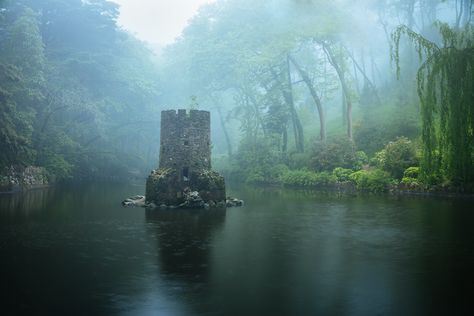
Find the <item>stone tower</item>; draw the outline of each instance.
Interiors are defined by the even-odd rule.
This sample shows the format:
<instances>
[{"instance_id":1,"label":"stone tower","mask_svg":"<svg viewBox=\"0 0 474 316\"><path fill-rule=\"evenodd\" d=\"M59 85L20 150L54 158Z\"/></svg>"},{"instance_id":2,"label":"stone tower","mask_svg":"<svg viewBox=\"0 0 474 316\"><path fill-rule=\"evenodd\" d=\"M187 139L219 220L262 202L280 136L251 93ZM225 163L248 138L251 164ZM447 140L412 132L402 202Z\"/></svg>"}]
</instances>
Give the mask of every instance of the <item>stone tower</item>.
<instances>
[{"instance_id":1,"label":"stone tower","mask_svg":"<svg viewBox=\"0 0 474 316\"><path fill-rule=\"evenodd\" d=\"M178 110L178 112L171 110L161 112L161 134L159 168L172 168L178 170L183 179L188 178L191 171L196 170L211 169L210 125L210 115L209 111L190 110L189 114L184 110Z\"/></svg>"},{"instance_id":2,"label":"stone tower","mask_svg":"<svg viewBox=\"0 0 474 316\"><path fill-rule=\"evenodd\" d=\"M176 112L175 110L162 111L161 116L160 155L159 168L153 171L147 180L146 189L146 202L153 202L157 205L176 206L189 206L189 192L197 192L199 196L197 200L201 206L207 203L212 205L225 200L225 185L223 177L216 172L211 170L210 116L209 111L192 110L188 113L181 109ZM194 207L200 206L195 203Z\"/></svg>"}]
</instances>

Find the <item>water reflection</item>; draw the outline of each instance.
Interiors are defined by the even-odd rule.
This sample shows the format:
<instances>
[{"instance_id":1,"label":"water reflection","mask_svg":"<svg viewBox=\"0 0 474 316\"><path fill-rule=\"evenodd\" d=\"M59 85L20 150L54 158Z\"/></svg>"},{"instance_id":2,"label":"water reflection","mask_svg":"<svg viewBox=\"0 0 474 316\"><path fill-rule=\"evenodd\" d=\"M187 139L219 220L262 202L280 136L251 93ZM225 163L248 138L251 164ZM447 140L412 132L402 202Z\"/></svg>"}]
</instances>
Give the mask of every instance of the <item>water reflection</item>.
<instances>
[{"instance_id":1,"label":"water reflection","mask_svg":"<svg viewBox=\"0 0 474 316\"><path fill-rule=\"evenodd\" d=\"M213 247L216 237L223 228L226 217L226 208L221 209L203 210L162 210L146 211L146 217L148 234L156 237L156 246L158 253L158 266L160 278L167 284L168 294L175 298L179 298L180 302L195 313L209 309L208 303L210 287L210 275L213 268L210 262L213 255Z\"/></svg>"},{"instance_id":2,"label":"water reflection","mask_svg":"<svg viewBox=\"0 0 474 316\"><path fill-rule=\"evenodd\" d=\"M11 314L82 315L375 315L413 315L454 314L454 309L468 306L474 294L474 245L472 200L407 197L344 195L265 188L229 188L229 194L246 200L246 206L222 211L189 211L179 210L147 212L140 208L122 208L119 203L123 197L143 192L144 187L96 185L80 187L57 187L52 190L38 190L15 196L0 196L0 270L5 272L0 286L5 310L14 310Z\"/></svg>"},{"instance_id":3,"label":"water reflection","mask_svg":"<svg viewBox=\"0 0 474 316\"><path fill-rule=\"evenodd\" d=\"M2 220L9 221L15 221L23 219L41 211L42 210L57 197L57 193L54 187L49 187L40 189L32 190L25 192L20 192L5 194L0 194L0 216L2 216Z\"/></svg>"}]
</instances>

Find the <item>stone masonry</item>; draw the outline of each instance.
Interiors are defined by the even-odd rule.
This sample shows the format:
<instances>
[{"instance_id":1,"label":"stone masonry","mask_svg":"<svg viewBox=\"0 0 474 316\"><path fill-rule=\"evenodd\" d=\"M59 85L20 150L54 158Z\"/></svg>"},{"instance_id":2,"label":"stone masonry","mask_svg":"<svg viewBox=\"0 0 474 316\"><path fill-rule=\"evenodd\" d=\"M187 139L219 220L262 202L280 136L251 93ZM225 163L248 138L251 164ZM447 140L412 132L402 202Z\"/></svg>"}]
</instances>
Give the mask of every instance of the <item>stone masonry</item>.
<instances>
[{"instance_id":1,"label":"stone masonry","mask_svg":"<svg viewBox=\"0 0 474 316\"><path fill-rule=\"evenodd\" d=\"M225 183L223 177L216 172L211 170L210 116L209 111L191 110L187 112L181 109L176 112L175 110L161 111L161 131L159 168L153 171L147 180L146 191L146 201L157 205L178 206L187 203L186 199L190 196L190 192L199 192L199 203L212 205L225 200ZM203 205L195 205L198 207Z\"/></svg>"},{"instance_id":2,"label":"stone masonry","mask_svg":"<svg viewBox=\"0 0 474 316\"><path fill-rule=\"evenodd\" d=\"M191 169L196 170L211 169L210 125L210 113L206 111L190 110L189 114L184 110L178 110L178 114L173 110L169 110L161 112L161 134L159 168L172 168L180 171L181 175L188 173Z\"/></svg>"}]
</instances>

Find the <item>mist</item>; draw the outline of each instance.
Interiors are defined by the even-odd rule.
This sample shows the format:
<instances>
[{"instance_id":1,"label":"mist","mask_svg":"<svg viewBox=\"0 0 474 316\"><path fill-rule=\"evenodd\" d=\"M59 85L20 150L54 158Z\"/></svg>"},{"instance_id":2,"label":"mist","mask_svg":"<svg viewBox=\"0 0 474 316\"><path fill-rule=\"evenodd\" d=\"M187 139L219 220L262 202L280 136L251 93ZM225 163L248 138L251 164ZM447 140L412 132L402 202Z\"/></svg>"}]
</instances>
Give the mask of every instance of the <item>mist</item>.
<instances>
[{"instance_id":1,"label":"mist","mask_svg":"<svg viewBox=\"0 0 474 316\"><path fill-rule=\"evenodd\" d=\"M11 314L76 314L251 315L375 315L431 315L441 311L452 314L452 306L467 306L473 292L473 247L470 206L474 191L474 55L473 0L212 0L178 1L84 0L0 0L0 237L0 251L5 271L13 271L6 283L15 285L6 300ZM75 288L74 296L66 293L65 288ZM45 279L36 277L46 271Z\"/></svg>"}]
</instances>

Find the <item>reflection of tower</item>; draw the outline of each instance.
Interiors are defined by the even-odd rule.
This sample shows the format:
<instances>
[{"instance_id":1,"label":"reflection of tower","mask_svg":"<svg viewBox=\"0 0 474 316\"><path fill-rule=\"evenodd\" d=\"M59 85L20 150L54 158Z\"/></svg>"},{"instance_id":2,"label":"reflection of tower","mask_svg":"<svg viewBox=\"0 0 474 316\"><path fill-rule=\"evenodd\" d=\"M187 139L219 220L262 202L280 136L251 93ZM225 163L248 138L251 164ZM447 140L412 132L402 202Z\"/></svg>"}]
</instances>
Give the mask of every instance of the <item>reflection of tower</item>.
<instances>
[{"instance_id":1,"label":"reflection of tower","mask_svg":"<svg viewBox=\"0 0 474 316\"><path fill-rule=\"evenodd\" d=\"M157 228L158 244L160 262L159 264L161 272L166 275L188 282L208 282L209 266L213 239L215 232L221 227L225 220L226 212L225 208L206 211L188 210L162 210L146 211L146 218L147 222L157 224L152 226Z\"/></svg>"},{"instance_id":2,"label":"reflection of tower","mask_svg":"<svg viewBox=\"0 0 474 316\"><path fill-rule=\"evenodd\" d=\"M225 179L216 172L211 170L210 120L210 115L209 111L190 110L188 114L185 110L169 110L161 112L161 131L159 169L153 171L147 180L146 191L146 201L161 205L181 205L185 200L184 192L197 191L202 201L213 205L220 201L225 201Z\"/></svg>"},{"instance_id":3,"label":"reflection of tower","mask_svg":"<svg viewBox=\"0 0 474 316\"><path fill-rule=\"evenodd\" d=\"M210 131L210 114L208 111L190 110L188 115L185 110L178 110L178 112L171 110L161 112L161 138L159 168L171 168L177 170L181 181L187 181L193 171L207 170L211 168Z\"/></svg>"}]
</instances>

